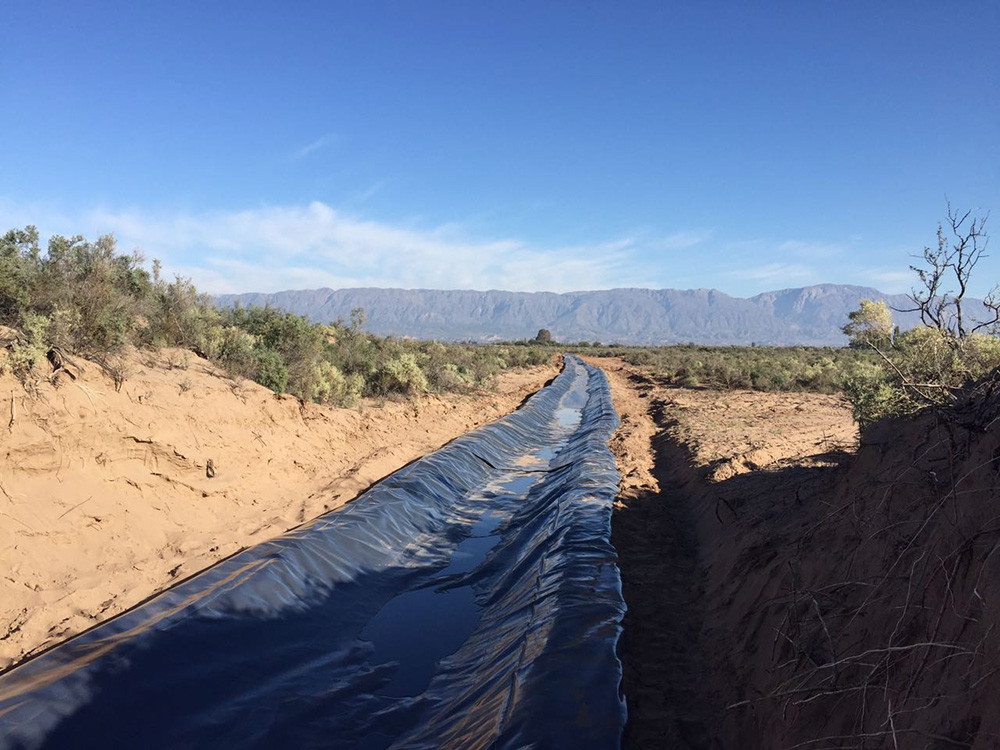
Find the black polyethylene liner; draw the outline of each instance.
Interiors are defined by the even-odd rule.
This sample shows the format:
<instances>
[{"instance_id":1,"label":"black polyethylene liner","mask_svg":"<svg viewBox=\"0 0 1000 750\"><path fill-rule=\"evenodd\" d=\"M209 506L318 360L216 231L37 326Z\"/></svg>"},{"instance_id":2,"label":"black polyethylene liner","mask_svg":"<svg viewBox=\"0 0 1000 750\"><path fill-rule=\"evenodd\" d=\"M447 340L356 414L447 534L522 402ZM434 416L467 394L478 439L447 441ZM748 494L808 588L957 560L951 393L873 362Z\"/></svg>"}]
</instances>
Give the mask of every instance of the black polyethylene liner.
<instances>
[{"instance_id":1,"label":"black polyethylene liner","mask_svg":"<svg viewBox=\"0 0 1000 750\"><path fill-rule=\"evenodd\" d=\"M617 748L625 718L616 648L624 606L609 525L619 476L606 443L618 424L604 374L569 355L563 372L519 411L464 436L382 481L356 500L274 540L243 551L145 603L0 676L0 749L111 747L172 748L233 747L306 748Z\"/></svg>"}]
</instances>

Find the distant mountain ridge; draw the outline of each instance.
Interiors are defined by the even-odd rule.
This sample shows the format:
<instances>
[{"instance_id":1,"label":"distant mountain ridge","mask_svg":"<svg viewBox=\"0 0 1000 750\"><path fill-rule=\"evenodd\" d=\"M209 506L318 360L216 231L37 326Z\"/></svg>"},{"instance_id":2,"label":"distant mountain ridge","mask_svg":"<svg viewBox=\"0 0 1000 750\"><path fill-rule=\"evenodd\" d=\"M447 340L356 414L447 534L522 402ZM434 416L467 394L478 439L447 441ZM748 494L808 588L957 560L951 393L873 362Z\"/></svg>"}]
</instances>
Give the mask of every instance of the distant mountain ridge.
<instances>
[{"instance_id":1,"label":"distant mountain ridge","mask_svg":"<svg viewBox=\"0 0 1000 750\"><path fill-rule=\"evenodd\" d=\"M362 288L333 290L327 289L220 295L215 299L219 305L269 305L322 322L349 318L351 309L363 307L367 317L366 329L379 334L443 340L514 340L534 337L539 329L548 328L556 340L651 345L689 342L722 345L844 345L848 339L839 331L863 298L885 300L892 308L910 307L906 295L890 295L873 288L848 285L822 284L807 287L765 292L749 298L737 298L712 289L685 290L619 289L570 293ZM894 313L895 322L905 329L920 323L917 314Z\"/></svg>"}]
</instances>

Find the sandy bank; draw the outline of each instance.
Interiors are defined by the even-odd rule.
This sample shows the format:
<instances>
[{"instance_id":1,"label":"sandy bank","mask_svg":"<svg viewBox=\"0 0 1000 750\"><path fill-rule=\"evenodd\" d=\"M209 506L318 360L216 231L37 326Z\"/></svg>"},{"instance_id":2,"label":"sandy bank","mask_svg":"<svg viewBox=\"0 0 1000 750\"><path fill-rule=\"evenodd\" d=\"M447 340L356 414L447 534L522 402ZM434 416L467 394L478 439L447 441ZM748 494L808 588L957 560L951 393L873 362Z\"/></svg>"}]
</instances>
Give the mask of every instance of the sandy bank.
<instances>
[{"instance_id":1,"label":"sandy bank","mask_svg":"<svg viewBox=\"0 0 1000 750\"><path fill-rule=\"evenodd\" d=\"M627 609L620 651L624 667L624 690L630 713L623 748L663 747L702 748L730 747L718 731L727 701L725 682L732 673L721 673L720 664L728 657L751 604L734 600L746 579L731 575L734 560L758 537L745 534L745 522L766 535L766 526L755 527L775 501L783 502L808 486L788 479L787 471L834 471L832 454L854 445L857 433L847 405L839 398L818 394L703 390L661 385L637 369L615 359L587 358L607 372L615 406L623 423L611 441L622 479L611 535L618 554Z\"/></svg>"},{"instance_id":2,"label":"sandy bank","mask_svg":"<svg viewBox=\"0 0 1000 750\"><path fill-rule=\"evenodd\" d=\"M1000 530L995 503L1000 495L1000 377L995 375L957 395L953 406L875 424L855 446L848 410L823 396L672 389L615 361L604 361L624 424L612 442L625 477L612 527L628 610L621 648L629 719L623 747L739 748L997 748L1000 741L1000 662L996 624L1000 599Z\"/></svg>"},{"instance_id":3,"label":"sandy bank","mask_svg":"<svg viewBox=\"0 0 1000 750\"><path fill-rule=\"evenodd\" d=\"M29 392L10 376L0 377L0 669L89 627L241 548L260 542L344 503L373 482L469 430L510 412L558 372L553 366L502 375L497 391L468 395L424 396L412 401L365 405L357 409L332 409L277 395L251 382L233 383L206 361L178 350L135 354L128 364L130 374L119 392L97 365L86 363L78 381L62 376Z\"/></svg>"}]
</instances>

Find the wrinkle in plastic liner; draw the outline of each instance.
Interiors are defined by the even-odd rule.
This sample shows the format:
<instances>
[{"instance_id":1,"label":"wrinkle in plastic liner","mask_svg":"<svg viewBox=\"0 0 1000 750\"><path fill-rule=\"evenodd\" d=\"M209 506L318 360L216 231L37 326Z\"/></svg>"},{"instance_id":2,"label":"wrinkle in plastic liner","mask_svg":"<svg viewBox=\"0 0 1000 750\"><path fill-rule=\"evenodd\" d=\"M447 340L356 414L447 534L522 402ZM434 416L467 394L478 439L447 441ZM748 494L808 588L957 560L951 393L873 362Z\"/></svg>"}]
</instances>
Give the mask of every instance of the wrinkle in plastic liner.
<instances>
[{"instance_id":1,"label":"wrinkle in plastic liner","mask_svg":"<svg viewBox=\"0 0 1000 750\"><path fill-rule=\"evenodd\" d=\"M464 436L380 482L351 503L271 541L243 551L141 605L0 676L0 749L115 747L170 748L233 747L290 748L618 748L625 719L617 646L624 607L615 552L610 542L610 519L619 476L606 443L618 424L604 373L568 355L563 372L515 413Z\"/></svg>"}]
</instances>

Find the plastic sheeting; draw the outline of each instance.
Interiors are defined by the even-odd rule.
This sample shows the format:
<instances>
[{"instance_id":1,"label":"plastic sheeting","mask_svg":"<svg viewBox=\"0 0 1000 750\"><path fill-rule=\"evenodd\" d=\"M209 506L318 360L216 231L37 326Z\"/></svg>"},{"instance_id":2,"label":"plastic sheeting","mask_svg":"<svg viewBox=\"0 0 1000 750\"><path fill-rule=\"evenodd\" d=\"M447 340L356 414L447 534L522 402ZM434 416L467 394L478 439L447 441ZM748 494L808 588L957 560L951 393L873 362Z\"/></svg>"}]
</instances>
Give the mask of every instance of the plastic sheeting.
<instances>
[{"instance_id":1,"label":"plastic sheeting","mask_svg":"<svg viewBox=\"0 0 1000 750\"><path fill-rule=\"evenodd\" d=\"M621 665L615 653L624 606L609 525L618 476L607 442L618 423L603 373L568 355L563 372L515 413L460 438L382 481L351 503L267 543L250 548L0 677L0 748L79 747L458 748L618 748L626 711L620 691Z\"/></svg>"}]
</instances>

